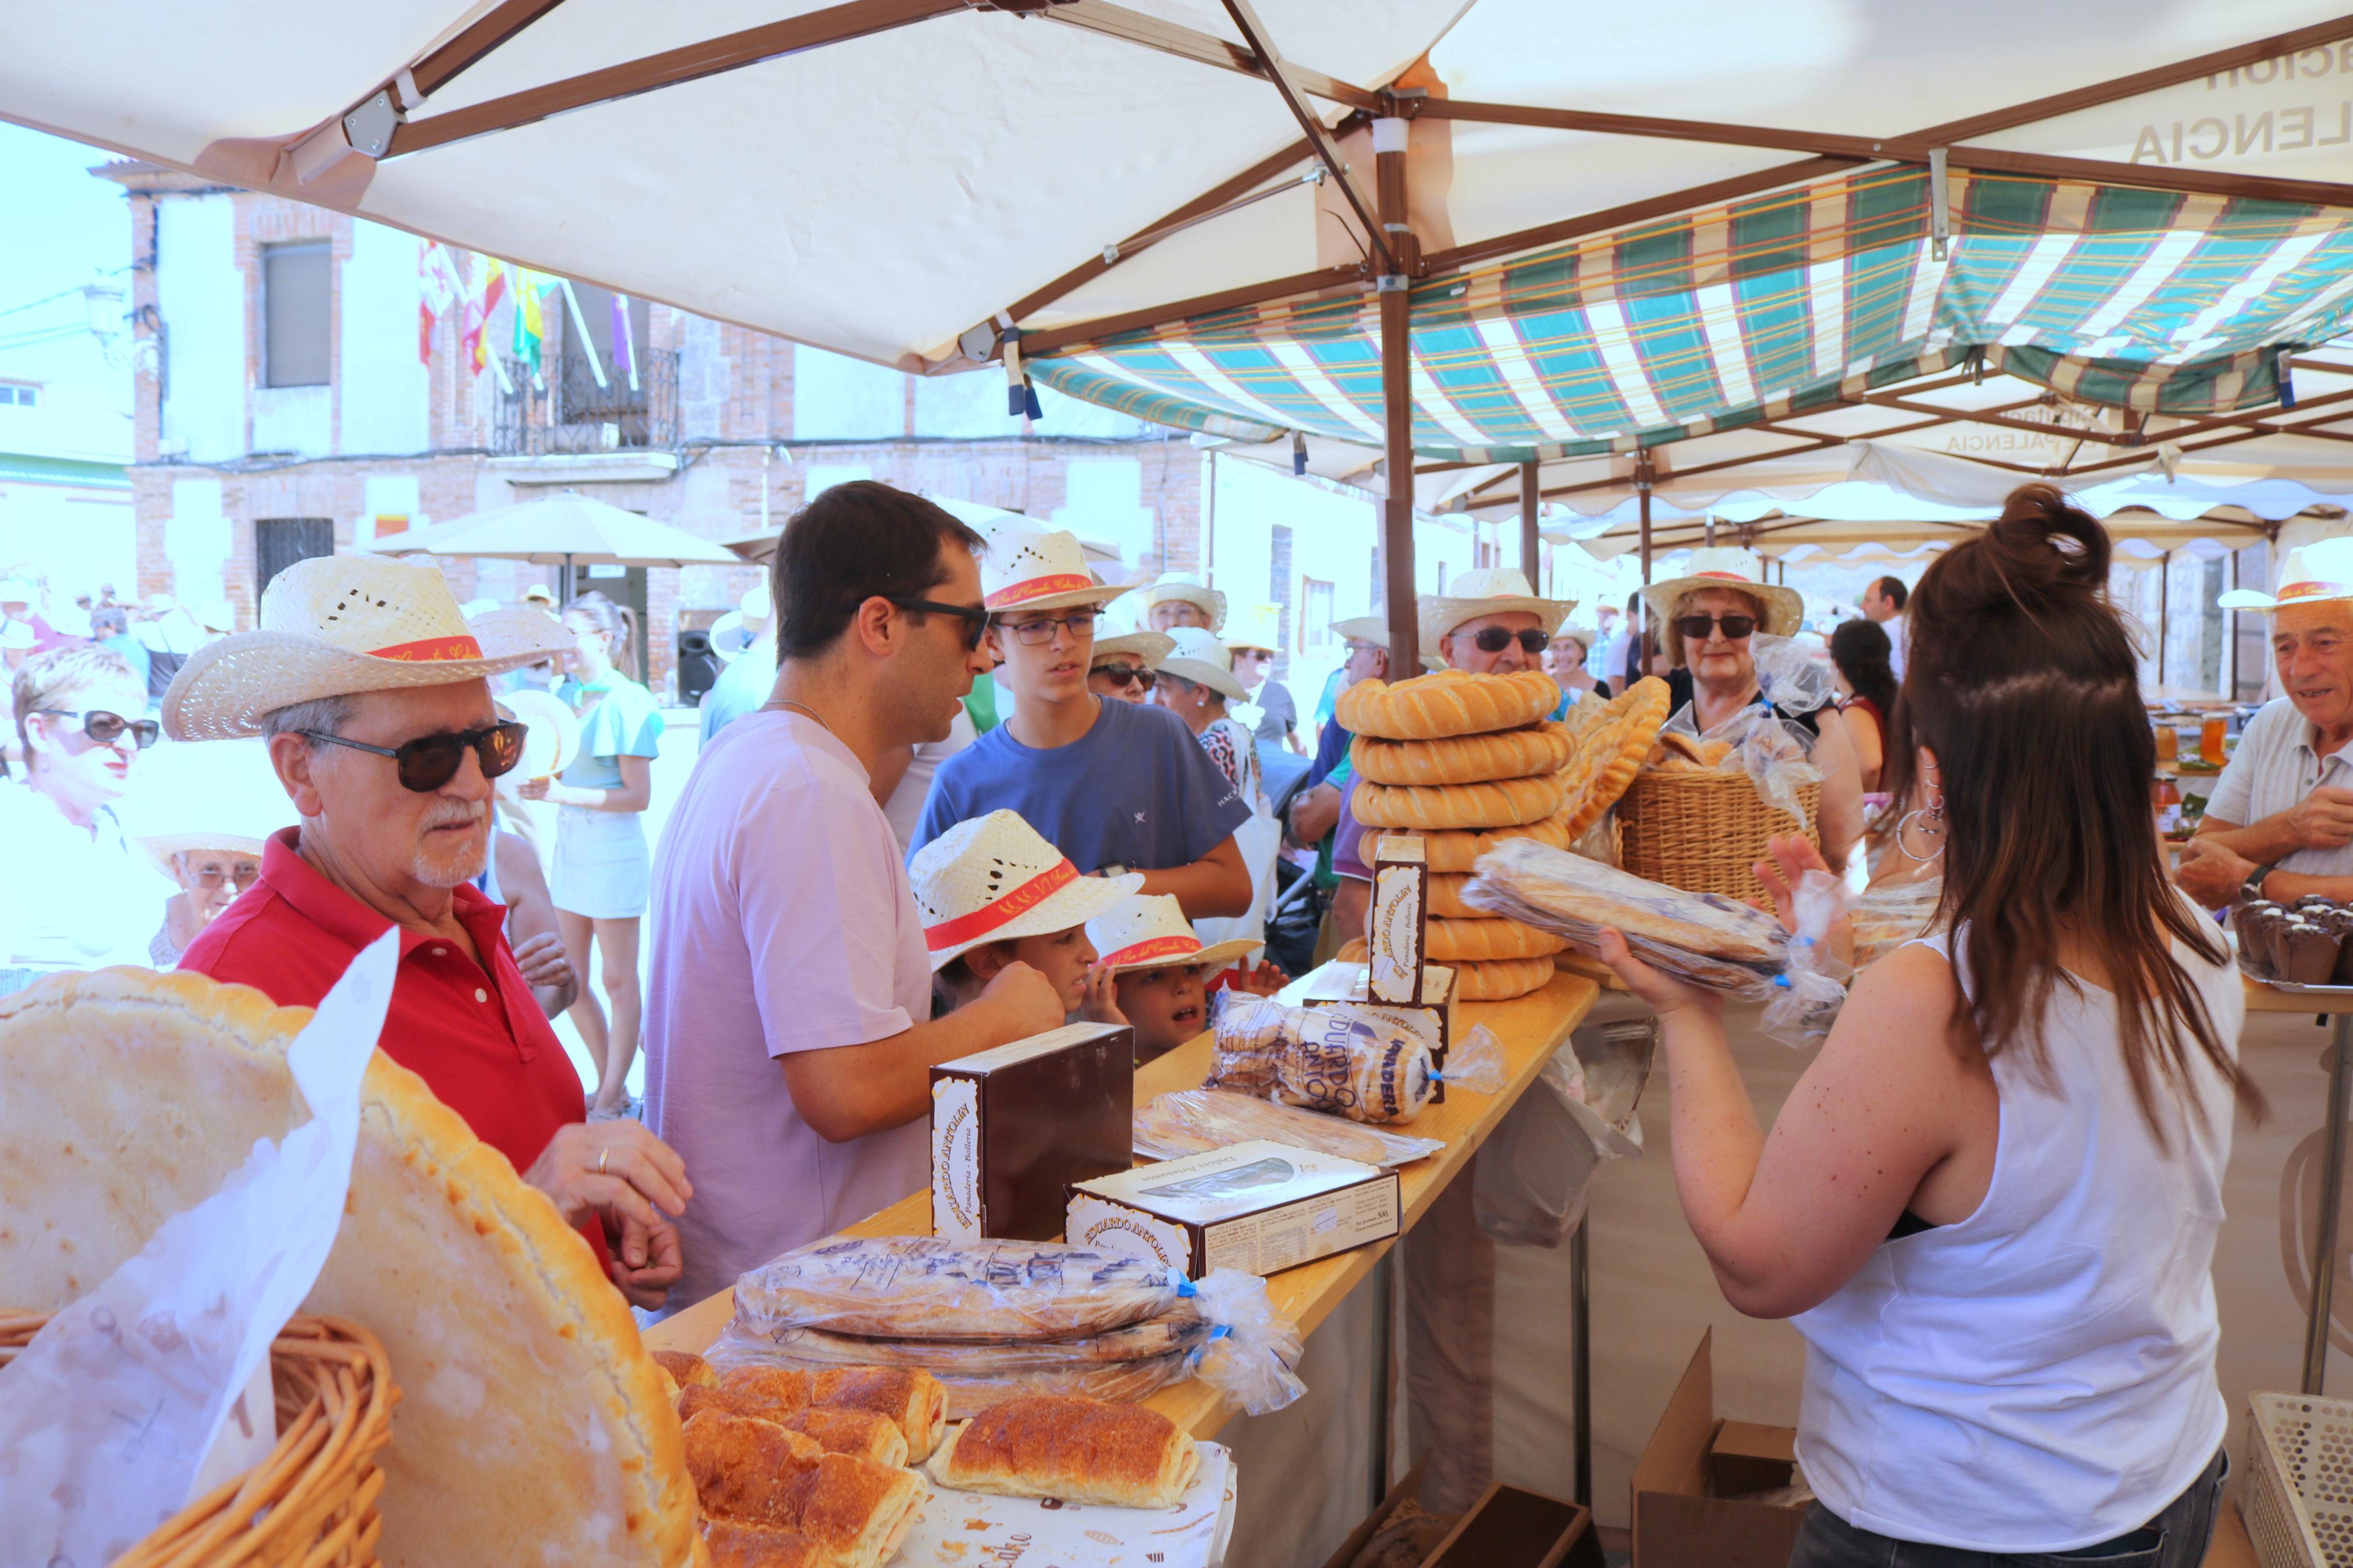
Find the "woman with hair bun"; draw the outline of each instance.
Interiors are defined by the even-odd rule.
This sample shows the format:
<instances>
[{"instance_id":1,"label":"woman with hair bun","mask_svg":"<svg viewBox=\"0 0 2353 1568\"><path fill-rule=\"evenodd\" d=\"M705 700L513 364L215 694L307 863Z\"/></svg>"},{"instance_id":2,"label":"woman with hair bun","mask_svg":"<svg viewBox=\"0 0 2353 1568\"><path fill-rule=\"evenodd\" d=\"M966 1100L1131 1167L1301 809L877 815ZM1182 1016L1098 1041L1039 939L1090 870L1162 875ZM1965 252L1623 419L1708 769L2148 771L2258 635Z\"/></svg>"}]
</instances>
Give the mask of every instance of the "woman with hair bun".
<instances>
[{"instance_id":1,"label":"woman with hair bun","mask_svg":"<svg viewBox=\"0 0 2353 1568\"><path fill-rule=\"evenodd\" d=\"M2099 525L2046 485L2014 491L1998 522L1932 564L1912 598L1913 660L1889 742L1888 790L1915 807L1905 833L1941 842L1945 878L1936 930L1872 965L1768 1133L1758 1126L1725 1039L1720 997L1659 974L1605 932L1603 956L1663 1020L1677 1189L1730 1303L1752 1316L1791 1318L1809 1345L1797 1453L1816 1495L1790 1563L1797 1568L1899 1563L1916 1568L2081 1558L2138 1568L2189 1568L2203 1558L2226 1468L2211 1268L2235 1106L2257 1104L2236 1063L2243 996L2215 928L2169 884L2146 790L2155 763L2131 637L2105 592L2111 545ZM1818 858L1801 840L1780 840L1761 876L1780 894Z\"/></svg>"}]
</instances>

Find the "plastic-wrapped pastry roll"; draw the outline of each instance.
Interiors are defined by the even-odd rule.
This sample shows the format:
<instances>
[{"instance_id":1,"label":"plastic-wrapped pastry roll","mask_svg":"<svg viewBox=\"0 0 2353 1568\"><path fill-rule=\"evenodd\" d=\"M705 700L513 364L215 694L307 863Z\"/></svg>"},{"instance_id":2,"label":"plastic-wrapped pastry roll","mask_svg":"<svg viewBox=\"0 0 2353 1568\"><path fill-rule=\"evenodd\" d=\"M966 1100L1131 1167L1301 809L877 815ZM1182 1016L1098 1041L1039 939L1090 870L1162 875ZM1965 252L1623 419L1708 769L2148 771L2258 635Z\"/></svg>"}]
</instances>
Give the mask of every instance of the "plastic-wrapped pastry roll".
<instances>
[{"instance_id":1,"label":"plastic-wrapped pastry roll","mask_svg":"<svg viewBox=\"0 0 2353 1568\"><path fill-rule=\"evenodd\" d=\"M1440 1082L1428 1039L1384 1010L1341 1004L1293 1009L1268 998L1228 992L1217 1016L1210 1077L1202 1087L1254 1093L1277 1101L1376 1125L1409 1121L1430 1102ZM1502 1051L1493 1034L1480 1027L1451 1054L1445 1080L1479 1092L1494 1092L1504 1085Z\"/></svg>"}]
</instances>

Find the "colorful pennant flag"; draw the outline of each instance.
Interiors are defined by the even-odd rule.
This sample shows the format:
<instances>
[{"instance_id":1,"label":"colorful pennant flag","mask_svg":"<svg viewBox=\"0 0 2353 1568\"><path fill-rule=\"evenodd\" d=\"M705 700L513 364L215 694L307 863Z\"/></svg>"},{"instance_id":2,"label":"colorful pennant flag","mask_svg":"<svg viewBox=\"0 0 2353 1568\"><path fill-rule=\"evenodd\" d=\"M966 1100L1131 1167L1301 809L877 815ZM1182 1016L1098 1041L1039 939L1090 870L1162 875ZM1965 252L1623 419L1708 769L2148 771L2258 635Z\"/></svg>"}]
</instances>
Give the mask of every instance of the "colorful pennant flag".
<instances>
[{"instance_id":1,"label":"colorful pennant flag","mask_svg":"<svg viewBox=\"0 0 2353 1568\"><path fill-rule=\"evenodd\" d=\"M504 265L494 258L478 257L475 280L469 292L462 334L462 346L467 363L475 374L489 366L491 355L484 339L489 320L502 299L505 289Z\"/></svg>"},{"instance_id":2,"label":"colorful pennant flag","mask_svg":"<svg viewBox=\"0 0 2353 1568\"><path fill-rule=\"evenodd\" d=\"M629 390L634 393L639 389L635 347L632 337L628 296L617 293L611 299L611 340L615 374L626 376Z\"/></svg>"},{"instance_id":3,"label":"colorful pennant flag","mask_svg":"<svg viewBox=\"0 0 2353 1568\"><path fill-rule=\"evenodd\" d=\"M427 242L419 253L419 274L420 281L419 352L420 363L430 363L432 333L438 319L465 295L464 285L454 257L440 242Z\"/></svg>"}]
</instances>

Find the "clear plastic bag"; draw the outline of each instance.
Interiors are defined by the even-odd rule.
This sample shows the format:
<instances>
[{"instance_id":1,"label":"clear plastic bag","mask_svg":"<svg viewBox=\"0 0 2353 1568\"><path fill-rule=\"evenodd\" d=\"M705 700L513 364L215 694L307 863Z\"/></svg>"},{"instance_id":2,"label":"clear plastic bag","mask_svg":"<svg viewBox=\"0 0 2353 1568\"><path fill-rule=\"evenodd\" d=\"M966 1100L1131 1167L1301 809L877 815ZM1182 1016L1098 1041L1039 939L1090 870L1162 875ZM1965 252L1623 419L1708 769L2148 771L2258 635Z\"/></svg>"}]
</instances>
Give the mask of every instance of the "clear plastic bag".
<instances>
[{"instance_id":1,"label":"clear plastic bag","mask_svg":"<svg viewBox=\"0 0 2353 1568\"><path fill-rule=\"evenodd\" d=\"M1370 1123L1403 1122L1418 1115L1434 1095L1438 1081L1430 1048L1419 1030L1379 1011L1341 1004L1308 1008L1288 1007L1270 998L1226 992L1217 1012L1210 1072L1202 1088L1229 1089Z\"/></svg>"},{"instance_id":2,"label":"clear plastic bag","mask_svg":"<svg viewBox=\"0 0 2353 1568\"><path fill-rule=\"evenodd\" d=\"M1472 1092L1490 1095L1500 1093L1509 1082L1508 1064L1501 1042L1484 1025L1475 1025L1461 1043L1448 1052L1444 1067L1432 1075L1440 1082Z\"/></svg>"},{"instance_id":3,"label":"clear plastic bag","mask_svg":"<svg viewBox=\"0 0 2353 1568\"><path fill-rule=\"evenodd\" d=\"M1155 1159L1172 1159L1263 1138L1393 1170L1441 1151L1441 1141L1410 1137L1230 1090L1205 1089L1165 1093L1135 1110L1133 1141L1135 1152Z\"/></svg>"},{"instance_id":4,"label":"clear plastic bag","mask_svg":"<svg viewBox=\"0 0 2353 1568\"><path fill-rule=\"evenodd\" d=\"M1818 868L1805 872L1791 900L1795 931L1790 933L1788 963L1761 1014L1761 1027L1767 1035L1794 1047L1808 1047L1824 1038L1843 1004L1852 967L1833 950L1830 941L1832 927L1848 913L1849 897L1843 883Z\"/></svg>"},{"instance_id":5,"label":"clear plastic bag","mask_svg":"<svg viewBox=\"0 0 2353 1568\"><path fill-rule=\"evenodd\" d=\"M1810 712L1832 703L1836 696L1836 678L1826 654L1796 640L1757 633L1751 637L1751 652L1760 692L1766 701L1790 713Z\"/></svg>"},{"instance_id":6,"label":"clear plastic bag","mask_svg":"<svg viewBox=\"0 0 2353 1568\"><path fill-rule=\"evenodd\" d=\"M1929 933L1942 899L1942 877L1936 875L1915 881L1894 880L1875 882L1854 901L1852 910L1853 967L1858 973L1890 952L1914 939Z\"/></svg>"},{"instance_id":7,"label":"clear plastic bag","mask_svg":"<svg viewBox=\"0 0 2353 1568\"><path fill-rule=\"evenodd\" d=\"M1212 1325L1209 1340L1198 1353L1198 1374L1230 1402L1255 1416L1283 1408L1304 1394L1305 1386L1294 1371L1303 1352L1303 1340L1293 1322L1273 1307L1264 1279L1237 1269L1211 1269L1196 1287L1196 1304Z\"/></svg>"},{"instance_id":8,"label":"clear plastic bag","mask_svg":"<svg viewBox=\"0 0 2353 1568\"><path fill-rule=\"evenodd\" d=\"M952 1359L876 1361L873 1364L918 1364L937 1377L945 1389L948 1420L962 1420L1003 1399L1028 1394L1074 1395L1117 1403L1142 1401L1160 1389L1193 1378L1203 1347L1196 1346L1184 1352L1125 1362L1104 1363L1076 1360L1024 1370L966 1367ZM722 1372L742 1365L767 1365L809 1371L831 1370L842 1363L802 1354L797 1346L772 1344L731 1324L706 1352L707 1360ZM911 1347L922 1351L970 1349L934 1343Z\"/></svg>"},{"instance_id":9,"label":"clear plastic bag","mask_svg":"<svg viewBox=\"0 0 2353 1568\"><path fill-rule=\"evenodd\" d=\"M1798 821L1808 821L1800 791L1805 784L1819 783L1823 774L1811 759L1815 738L1801 726L1783 718L1760 702L1742 710L1703 732L1697 730L1694 706L1686 704L1662 727L1662 737L1679 734L1690 738L1702 752L1722 757L1715 764L1718 772L1745 773L1762 800Z\"/></svg>"}]
</instances>

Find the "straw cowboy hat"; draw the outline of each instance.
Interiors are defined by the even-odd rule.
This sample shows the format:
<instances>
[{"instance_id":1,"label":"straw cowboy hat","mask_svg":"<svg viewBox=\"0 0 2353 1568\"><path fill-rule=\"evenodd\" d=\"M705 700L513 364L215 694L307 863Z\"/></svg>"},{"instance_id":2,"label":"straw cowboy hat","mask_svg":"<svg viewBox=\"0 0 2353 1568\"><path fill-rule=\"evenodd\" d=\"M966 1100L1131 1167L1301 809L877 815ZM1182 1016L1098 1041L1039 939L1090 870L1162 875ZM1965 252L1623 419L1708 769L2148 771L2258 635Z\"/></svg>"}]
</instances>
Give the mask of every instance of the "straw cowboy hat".
<instances>
[{"instance_id":1,"label":"straw cowboy hat","mask_svg":"<svg viewBox=\"0 0 2353 1568\"><path fill-rule=\"evenodd\" d=\"M1655 618L1662 622L1673 616L1676 604L1688 593L1709 588L1731 588L1758 599L1765 605L1764 631L1769 636L1788 637L1800 628L1804 615L1804 598L1798 590L1764 583L1761 560L1752 552L1734 546L1694 548L1686 574L1642 588L1641 596Z\"/></svg>"},{"instance_id":2,"label":"straw cowboy hat","mask_svg":"<svg viewBox=\"0 0 2353 1568\"><path fill-rule=\"evenodd\" d=\"M739 599L737 607L720 616L710 627L707 634L713 654L723 662L731 662L754 645L760 636L751 629L756 626L764 627L773 614L773 598L765 582L750 588Z\"/></svg>"},{"instance_id":3,"label":"straw cowboy hat","mask_svg":"<svg viewBox=\"0 0 2353 1568\"><path fill-rule=\"evenodd\" d=\"M2281 564L2277 596L2254 589L2235 589L2219 595L2217 605L2225 610L2252 609L2268 613L2289 604L2331 600L2353 599L2353 537L2338 536L2318 540L2289 550Z\"/></svg>"},{"instance_id":4,"label":"straw cowboy hat","mask_svg":"<svg viewBox=\"0 0 2353 1568\"><path fill-rule=\"evenodd\" d=\"M913 894L923 921L932 970L935 973L973 946L1060 931L1082 925L1139 889L1145 878L1136 872L1111 878L1082 877L1071 862L1012 810L999 809L956 824L918 851L908 865Z\"/></svg>"},{"instance_id":5,"label":"straw cowboy hat","mask_svg":"<svg viewBox=\"0 0 2353 1568\"><path fill-rule=\"evenodd\" d=\"M15 576L0 577L0 604L25 604L29 605L37 595L34 586L28 580Z\"/></svg>"},{"instance_id":6,"label":"straw cowboy hat","mask_svg":"<svg viewBox=\"0 0 2353 1568\"><path fill-rule=\"evenodd\" d=\"M1198 627L1177 627L1166 634L1173 650L1154 666L1161 675L1176 677L1207 686L1234 702L1247 702L1250 694L1230 670L1230 657L1227 645L1213 633Z\"/></svg>"},{"instance_id":7,"label":"straw cowboy hat","mask_svg":"<svg viewBox=\"0 0 2353 1568\"><path fill-rule=\"evenodd\" d=\"M1140 618L1147 618L1150 610L1159 604L1175 601L1189 602L1198 606L1208 618L1211 632L1222 631L1228 608L1225 595L1188 576L1165 574L1154 582L1139 590L1136 612Z\"/></svg>"},{"instance_id":8,"label":"straw cowboy hat","mask_svg":"<svg viewBox=\"0 0 2353 1568\"><path fill-rule=\"evenodd\" d=\"M555 602L552 590L546 584L533 584L523 592L522 601L525 605L539 604L553 607Z\"/></svg>"},{"instance_id":9,"label":"straw cowboy hat","mask_svg":"<svg viewBox=\"0 0 2353 1568\"><path fill-rule=\"evenodd\" d=\"M525 689L498 695L497 707L527 727L522 759L508 776L521 783L559 775L578 754L581 737L579 718L573 709L552 692Z\"/></svg>"},{"instance_id":10,"label":"straw cowboy hat","mask_svg":"<svg viewBox=\"0 0 2353 1568\"><path fill-rule=\"evenodd\" d=\"M1332 622L1329 628L1334 636L1344 640L1367 642L1386 649L1389 647L1390 632L1386 616L1369 615Z\"/></svg>"},{"instance_id":11,"label":"straw cowboy hat","mask_svg":"<svg viewBox=\"0 0 2353 1568\"><path fill-rule=\"evenodd\" d=\"M1218 633L1229 648L1251 647L1278 652L1283 644L1281 625L1282 606L1274 605L1250 605L1238 607L1234 616Z\"/></svg>"},{"instance_id":12,"label":"straw cowboy hat","mask_svg":"<svg viewBox=\"0 0 2353 1568\"><path fill-rule=\"evenodd\" d=\"M1109 604L1130 590L1101 583L1088 567L1080 540L1069 531L1030 531L1008 529L995 534L982 561L984 604L992 612L1062 608Z\"/></svg>"},{"instance_id":13,"label":"straw cowboy hat","mask_svg":"<svg viewBox=\"0 0 2353 1568\"><path fill-rule=\"evenodd\" d=\"M258 734L268 711L328 697L448 684L491 676L565 654L574 640L560 623L535 611L492 611L470 626L439 569L364 554L309 558L281 570L264 591L256 631L226 637L194 652L174 678L161 707L164 728L175 740L227 739Z\"/></svg>"},{"instance_id":14,"label":"straw cowboy hat","mask_svg":"<svg viewBox=\"0 0 2353 1568\"><path fill-rule=\"evenodd\" d=\"M1174 650L1174 641L1168 635L1151 631L1136 631L1095 638L1091 658L1091 668L1100 668L1115 657L1127 656L1139 659L1146 668L1155 668Z\"/></svg>"},{"instance_id":15,"label":"straw cowboy hat","mask_svg":"<svg viewBox=\"0 0 2353 1568\"><path fill-rule=\"evenodd\" d=\"M1102 963L1118 973L1193 964L1203 964L1211 974L1264 944L1238 937L1206 946L1173 896L1134 894L1087 922L1087 934Z\"/></svg>"},{"instance_id":16,"label":"straw cowboy hat","mask_svg":"<svg viewBox=\"0 0 2353 1568\"><path fill-rule=\"evenodd\" d=\"M1525 575L1515 568L1493 568L1464 572L1454 578L1450 594L1421 595L1417 601L1420 644L1434 652L1440 639L1464 622L1492 615L1525 612L1537 616L1547 637L1575 610L1577 601L1548 599L1535 595Z\"/></svg>"}]
</instances>

